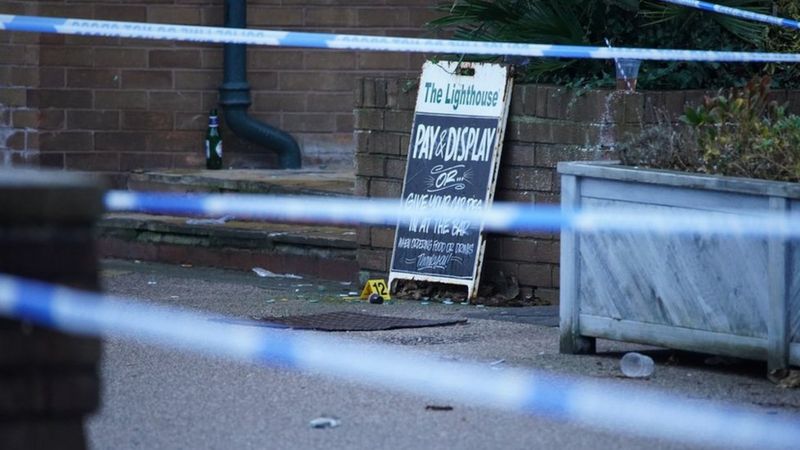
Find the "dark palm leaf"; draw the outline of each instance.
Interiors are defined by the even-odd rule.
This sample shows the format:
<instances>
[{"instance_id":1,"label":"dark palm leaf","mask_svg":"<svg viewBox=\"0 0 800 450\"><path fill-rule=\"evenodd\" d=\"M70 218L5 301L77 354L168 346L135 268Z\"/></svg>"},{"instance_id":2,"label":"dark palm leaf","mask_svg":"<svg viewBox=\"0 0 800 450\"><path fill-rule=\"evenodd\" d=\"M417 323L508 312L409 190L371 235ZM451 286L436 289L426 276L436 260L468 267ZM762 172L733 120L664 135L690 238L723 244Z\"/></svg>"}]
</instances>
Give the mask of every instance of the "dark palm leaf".
<instances>
[{"instance_id":1,"label":"dark palm leaf","mask_svg":"<svg viewBox=\"0 0 800 450\"><path fill-rule=\"evenodd\" d=\"M585 31L581 23L577 1L566 1L550 0L548 1L529 1L528 5L523 14L516 14L512 22L507 26L506 31L510 38L517 36L525 41L539 43L564 44L586 44Z\"/></svg>"},{"instance_id":2,"label":"dark palm leaf","mask_svg":"<svg viewBox=\"0 0 800 450\"><path fill-rule=\"evenodd\" d=\"M656 48L689 48L763 50L767 44L767 26L731 17L668 4L653 0L449 0L436 7L443 16L430 22L430 26L445 31L458 39L549 44L605 46L607 38L614 46ZM748 65L677 64L649 62L640 71L639 83L642 87L679 88L713 87L748 78L764 66ZM608 61L530 58L506 58L521 67L517 74L524 79L548 82L598 86L613 84L613 68ZM771 4L771 0L715 0L724 5L762 12ZM490 60L486 56L469 59ZM790 4L797 0L778 0Z\"/></svg>"},{"instance_id":3,"label":"dark palm leaf","mask_svg":"<svg viewBox=\"0 0 800 450\"><path fill-rule=\"evenodd\" d=\"M478 22L484 21L489 23L503 21L513 14L509 9L513 2L504 1L496 2L481 0L456 0L452 3L441 3L434 8L445 15L430 22L426 25L436 28L440 28L454 25L471 24Z\"/></svg>"},{"instance_id":4,"label":"dark palm leaf","mask_svg":"<svg viewBox=\"0 0 800 450\"><path fill-rule=\"evenodd\" d=\"M710 19L718 24L723 28L744 41L754 45L762 45L766 36L767 26L759 23L725 15L698 10L651 0L643 0L641 14L648 19L644 26L651 26L669 22L680 24L688 22L692 17L702 14L708 15ZM768 13L770 2L763 0L717 0L718 4L760 13Z\"/></svg>"}]
</instances>

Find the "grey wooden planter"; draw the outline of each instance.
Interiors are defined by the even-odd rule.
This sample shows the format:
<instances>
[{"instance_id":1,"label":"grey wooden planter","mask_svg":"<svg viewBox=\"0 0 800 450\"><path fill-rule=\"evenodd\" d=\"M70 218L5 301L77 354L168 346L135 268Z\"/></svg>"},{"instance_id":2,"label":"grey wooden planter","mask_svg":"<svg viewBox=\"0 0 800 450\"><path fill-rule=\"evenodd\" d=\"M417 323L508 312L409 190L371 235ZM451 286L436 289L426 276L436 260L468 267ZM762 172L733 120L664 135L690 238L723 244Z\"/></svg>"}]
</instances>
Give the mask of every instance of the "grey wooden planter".
<instances>
[{"instance_id":1,"label":"grey wooden planter","mask_svg":"<svg viewBox=\"0 0 800 450\"><path fill-rule=\"evenodd\" d=\"M790 365L800 365L800 253L797 242L764 238L612 232L582 233L567 230L561 233L560 318L561 333L560 348L563 353L593 353L596 337L767 361L770 372L783 371ZM705 211L735 215L744 209L797 210L800 206L800 188L798 184L631 168L611 162L566 162L558 165L562 186L562 209L635 208L645 214L649 211Z\"/></svg>"}]
</instances>

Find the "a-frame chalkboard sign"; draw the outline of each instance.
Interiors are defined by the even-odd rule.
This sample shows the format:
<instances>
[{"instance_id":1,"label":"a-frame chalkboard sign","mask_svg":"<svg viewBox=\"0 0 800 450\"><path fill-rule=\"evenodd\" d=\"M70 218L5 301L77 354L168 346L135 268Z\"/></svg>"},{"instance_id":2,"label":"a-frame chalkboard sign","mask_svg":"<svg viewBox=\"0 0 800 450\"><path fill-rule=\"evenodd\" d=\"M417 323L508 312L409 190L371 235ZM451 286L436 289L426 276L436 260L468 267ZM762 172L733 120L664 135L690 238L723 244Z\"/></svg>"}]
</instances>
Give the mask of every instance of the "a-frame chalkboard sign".
<instances>
[{"instance_id":1,"label":"a-frame chalkboard sign","mask_svg":"<svg viewBox=\"0 0 800 450\"><path fill-rule=\"evenodd\" d=\"M402 196L403 207L430 211L423 219L397 225L389 279L390 287L397 279L420 280L467 286L468 298L473 298L477 290L485 243L482 233L483 223L437 218L437 208L485 209L493 199L510 98L512 80L508 66L493 64L442 62L426 62L423 66L412 129Z\"/></svg>"}]
</instances>

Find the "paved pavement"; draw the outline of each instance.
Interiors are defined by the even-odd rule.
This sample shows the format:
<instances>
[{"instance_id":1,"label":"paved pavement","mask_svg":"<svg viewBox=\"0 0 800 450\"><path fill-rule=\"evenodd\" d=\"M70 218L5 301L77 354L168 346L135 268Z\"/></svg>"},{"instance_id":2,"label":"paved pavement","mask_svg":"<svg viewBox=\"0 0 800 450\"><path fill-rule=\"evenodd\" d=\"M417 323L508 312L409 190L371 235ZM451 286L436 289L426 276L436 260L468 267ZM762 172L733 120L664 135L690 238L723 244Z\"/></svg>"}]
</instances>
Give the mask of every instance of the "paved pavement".
<instances>
[{"instance_id":1,"label":"paved pavement","mask_svg":"<svg viewBox=\"0 0 800 450\"><path fill-rule=\"evenodd\" d=\"M156 348L136 342L108 340L102 367L104 387L102 410L90 420L88 432L92 448L293 449L395 449L582 448L667 449L688 447L671 442L599 431L582 426L454 403L449 411L425 409L430 405L443 405L441 400L369 388L369 379L363 383L345 382L321 374L292 372L281 369L245 365L224 360ZM551 327L553 308L494 308L399 301L382 306L350 301L340 296L359 290L356 286L312 279L260 278L252 273L128 262L107 261L102 275L107 293L235 316L304 314L333 311L355 311L420 318L468 318L467 325L346 334L352 338L392 344L457 360L476 362L503 370L508 367L545 369L560 373L603 379L618 386L666 390L677 397L700 403L710 400L723 400L757 408L766 415L777 416L800 413L800 391L777 388L764 378L765 367L762 363L721 361L704 355L668 351L608 341L598 341L598 355L580 356L558 354L558 328ZM657 365L655 375L647 380L624 379L617 365L622 353L632 350L645 351L654 357ZM342 424L333 429L311 429L308 421L321 416L335 416Z\"/></svg>"}]
</instances>

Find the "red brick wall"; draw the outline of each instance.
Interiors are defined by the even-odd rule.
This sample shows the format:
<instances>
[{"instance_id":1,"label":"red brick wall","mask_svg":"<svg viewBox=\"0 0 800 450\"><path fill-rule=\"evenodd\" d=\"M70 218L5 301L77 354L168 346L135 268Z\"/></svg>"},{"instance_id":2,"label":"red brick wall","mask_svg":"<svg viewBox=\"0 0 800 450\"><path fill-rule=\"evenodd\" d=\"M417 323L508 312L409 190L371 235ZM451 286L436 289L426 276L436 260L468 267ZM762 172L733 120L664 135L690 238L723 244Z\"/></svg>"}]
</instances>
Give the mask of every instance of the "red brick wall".
<instances>
[{"instance_id":1,"label":"red brick wall","mask_svg":"<svg viewBox=\"0 0 800 450\"><path fill-rule=\"evenodd\" d=\"M38 36L30 34L0 32L0 167L12 165L29 164L38 164L38 127L39 121L38 110L30 106L28 91L39 84L38 64L39 59ZM1 11L13 14L31 14L35 12L35 5L30 2L4 2L0 7Z\"/></svg>"},{"instance_id":2,"label":"red brick wall","mask_svg":"<svg viewBox=\"0 0 800 450\"><path fill-rule=\"evenodd\" d=\"M18 161L22 151L40 151L42 166L113 173L160 167L201 167L204 163L201 148L209 109L217 105L217 90L221 82L222 46L156 41L0 32L0 49L17 59L0 59L0 99L3 105L0 117L0 152ZM253 47L249 49L249 77L253 97L252 114L260 119L290 132L299 140L306 164L330 164L352 166L353 148L352 91L359 77L396 74L406 76L418 73L422 60L421 55L343 52ZM412 0L365 1L361 0L250 0L249 27L328 32L418 36L426 33L420 25L433 17L428 1ZM223 0L172 0L92 1L62 0L33 2L9 1L0 3L0 13L208 25L223 25ZM225 132L226 167L270 167L275 163L272 155ZM16 124L8 110L23 108L26 112ZM16 67L27 67L30 73L22 75Z\"/></svg>"},{"instance_id":3,"label":"red brick wall","mask_svg":"<svg viewBox=\"0 0 800 450\"><path fill-rule=\"evenodd\" d=\"M512 94L510 111L496 190L496 200L541 204L557 204L560 200L560 181L555 169L558 161L582 160L608 157L614 143L623 135L665 118L676 122L686 105L697 105L707 93L703 91L616 93L609 91L591 91L579 96L563 87L538 85L516 85ZM396 79L366 79L356 92L355 126L356 130L356 194L361 196L400 198L417 90L415 83ZM547 233L520 234L487 234L486 252L481 280L483 286L499 273L516 278L520 286L531 289L540 301L558 303L560 242L557 234ZM394 238L394 227L359 227L358 232L358 262L364 278L385 278L388 274ZM794 112L800 104L800 92L777 91L773 97L782 104L789 100Z\"/></svg>"}]
</instances>

